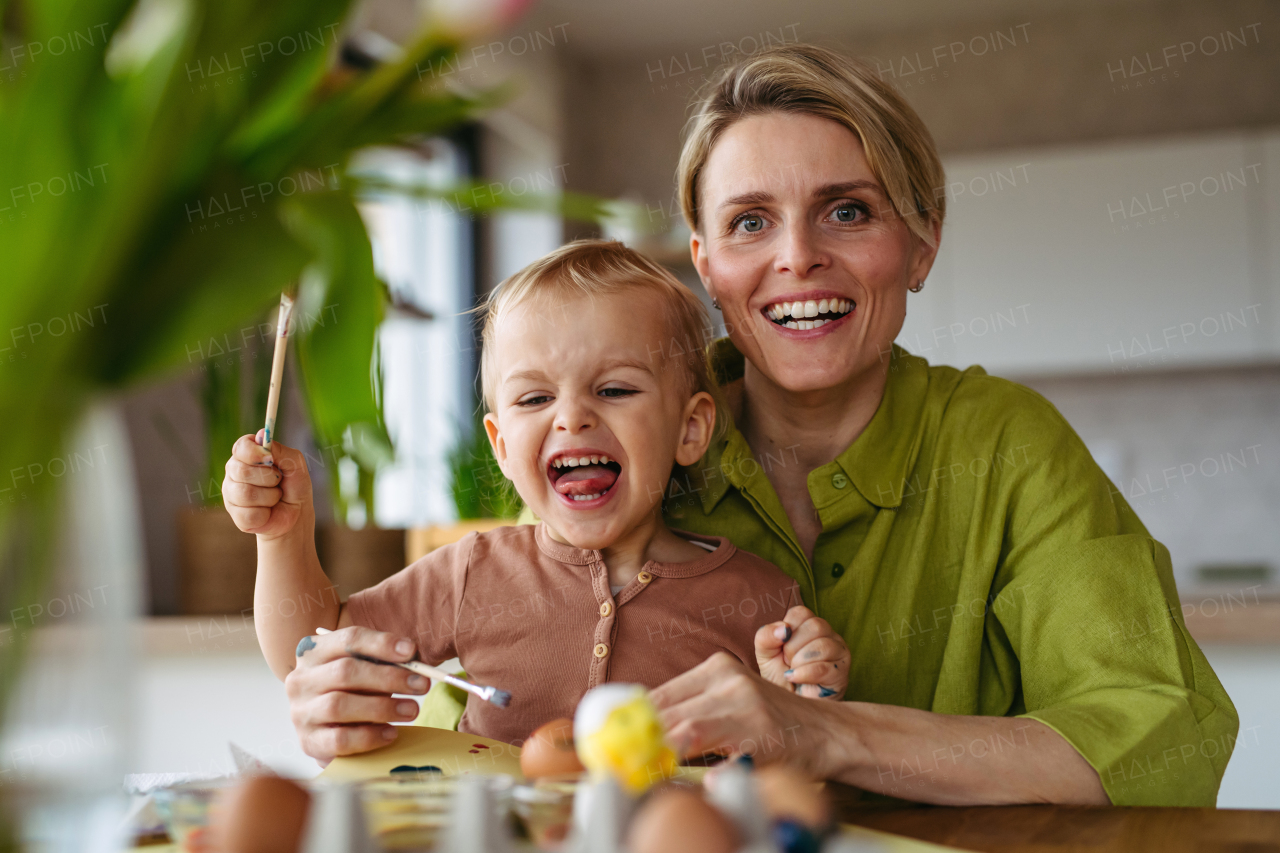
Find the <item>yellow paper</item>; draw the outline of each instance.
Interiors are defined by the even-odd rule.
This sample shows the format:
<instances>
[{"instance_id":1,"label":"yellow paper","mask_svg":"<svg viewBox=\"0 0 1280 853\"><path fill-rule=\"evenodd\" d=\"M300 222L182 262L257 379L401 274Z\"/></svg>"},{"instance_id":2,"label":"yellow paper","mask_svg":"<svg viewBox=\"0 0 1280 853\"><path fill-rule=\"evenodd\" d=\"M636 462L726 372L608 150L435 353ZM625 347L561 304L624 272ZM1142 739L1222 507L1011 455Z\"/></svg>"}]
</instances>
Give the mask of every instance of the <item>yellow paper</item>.
<instances>
[{"instance_id":1,"label":"yellow paper","mask_svg":"<svg viewBox=\"0 0 1280 853\"><path fill-rule=\"evenodd\" d=\"M369 752L334 759L317 778L335 781L359 781L387 777L393 768L400 766L423 767L436 766L447 776L469 773L476 774L508 774L520 779L520 748L481 736L442 729L414 726L397 726L398 738L393 743Z\"/></svg>"}]
</instances>

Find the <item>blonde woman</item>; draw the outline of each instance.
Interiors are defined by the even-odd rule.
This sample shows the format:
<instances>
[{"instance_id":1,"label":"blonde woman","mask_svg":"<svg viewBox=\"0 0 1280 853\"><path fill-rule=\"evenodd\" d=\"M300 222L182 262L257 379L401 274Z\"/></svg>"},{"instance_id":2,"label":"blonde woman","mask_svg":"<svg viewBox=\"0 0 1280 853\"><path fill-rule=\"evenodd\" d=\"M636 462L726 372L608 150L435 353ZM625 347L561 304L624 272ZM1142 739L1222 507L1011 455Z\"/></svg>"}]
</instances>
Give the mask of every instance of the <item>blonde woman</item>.
<instances>
[{"instance_id":1,"label":"blonde woman","mask_svg":"<svg viewBox=\"0 0 1280 853\"><path fill-rule=\"evenodd\" d=\"M872 71L836 52L793 44L762 52L724 71L707 89L690 124L677 174L694 264L731 332L714 346L717 370L729 393L733 425L668 497L668 523L677 528L720 535L780 567L799 583L804 602L844 637L854 654L845 703L814 703L766 682L726 655L717 655L653 692L674 739L690 755L718 748L753 753L758 762L785 760L872 792L940 804L1054 803L1212 805L1239 725L1235 709L1183 622L1167 552L1147 531L1059 413L1037 393L981 371L932 366L895 346L912 292L923 288L941 240L945 212L944 175L931 137L914 111ZM807 639L796 635L786 647L797 652Z\"/></svg>"}]
</instances>

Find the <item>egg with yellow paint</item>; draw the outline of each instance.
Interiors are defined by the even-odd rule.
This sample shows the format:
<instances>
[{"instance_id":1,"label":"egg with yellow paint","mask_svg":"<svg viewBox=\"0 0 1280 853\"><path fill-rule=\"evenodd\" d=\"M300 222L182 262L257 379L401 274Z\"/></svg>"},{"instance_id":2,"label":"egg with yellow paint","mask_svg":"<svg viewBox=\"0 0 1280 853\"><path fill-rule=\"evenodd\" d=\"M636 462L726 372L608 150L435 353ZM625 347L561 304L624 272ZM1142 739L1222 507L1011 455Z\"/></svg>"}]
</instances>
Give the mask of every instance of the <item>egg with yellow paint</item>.
<instances>
[{"instance_id":1,"label":"egg with yellow paint","mask_svg":"<svg viewBox=\"0 0 1280 853\"><path fill-rule=\"evenodd\" d=\"M663 727L644 687L636 684L605 684L588 691L578 705L574 720L574 741L580 761L595 777L612 776L632 795L638 795L654 784L676 775L677 766L676 755L667 742Z\"/></svg>"}]
</instances>

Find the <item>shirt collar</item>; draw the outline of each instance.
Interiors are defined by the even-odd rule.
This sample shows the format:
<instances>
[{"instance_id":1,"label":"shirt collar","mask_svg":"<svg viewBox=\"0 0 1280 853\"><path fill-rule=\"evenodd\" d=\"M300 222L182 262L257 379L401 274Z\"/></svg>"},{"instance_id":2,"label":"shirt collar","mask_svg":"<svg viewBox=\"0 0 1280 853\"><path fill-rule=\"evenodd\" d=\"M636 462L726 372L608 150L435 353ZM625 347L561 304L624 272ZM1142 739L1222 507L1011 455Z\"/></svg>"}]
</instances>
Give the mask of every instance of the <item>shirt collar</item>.
<instances>
[{"instance_id":1,"label":"shirt collar","mask_svg":"<svg viewBox=\"0 0 1280 853\"><path fill-rule=\"evenodd\" d=\"M924 412L929 382L928 362L894 344L884 394L875 414L860 436L834 460L868 502L883 509L901 506L906 483L917 456L924 431ZM750 476L744 472L757 466L743 466L742 461L753 458L751 448L727 411L720 411L717 416L725 419L726 427L722 438L712 444L700 465L702 486L701 501L704 512L710 514L731 486L741 489ZM726 336L712 343L709 354L714 374L722 385L742 378L745 367L745 358Z\"/></svg>"}]
</instances>

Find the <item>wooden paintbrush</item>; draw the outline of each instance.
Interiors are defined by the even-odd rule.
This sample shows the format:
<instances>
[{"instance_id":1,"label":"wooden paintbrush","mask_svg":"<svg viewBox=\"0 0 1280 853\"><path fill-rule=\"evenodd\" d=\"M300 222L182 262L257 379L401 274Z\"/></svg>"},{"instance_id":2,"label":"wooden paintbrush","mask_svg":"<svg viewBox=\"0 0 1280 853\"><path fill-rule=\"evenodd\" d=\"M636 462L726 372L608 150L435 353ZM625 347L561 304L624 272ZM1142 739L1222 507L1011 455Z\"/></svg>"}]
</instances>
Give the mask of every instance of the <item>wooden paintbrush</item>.
<instances>
[{"instance_id":1,"label":"wooden paintbrush","mask_svg":"<svg viewBox=\"0 0 1280 853\"><path fill-rule=\"evenodd\" d=\"M270 451L275 429L280 398L291 317L294 305L294 294L292 290L282 291L278 315L276 339L271 370L264 435L262 446L266 451Z\"/></svg>"},{"instance_id":2,"label":"wooden paintbrush","mask_svg":"<svg viewBox=\"0 0 1280 853\"><path fill-rule=\"evenodd\" d=\"M352 654L353 657L373 663L384 665L396 665L429 678L439 680L473 694L502 708L508 707L512 697L509 692L490 686L477 685L447 673L442 670L418 661L412 661L400 663L388 661L360 654ZM330 634L331 630L320 627L316 629L316 634Z\"/></svg>"}]
</instances>

